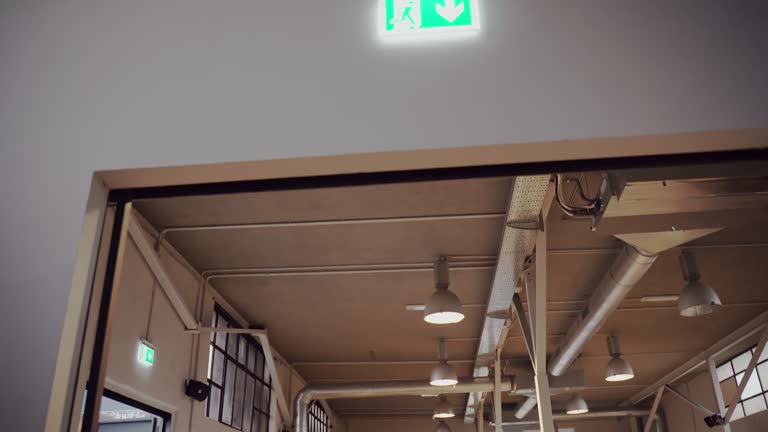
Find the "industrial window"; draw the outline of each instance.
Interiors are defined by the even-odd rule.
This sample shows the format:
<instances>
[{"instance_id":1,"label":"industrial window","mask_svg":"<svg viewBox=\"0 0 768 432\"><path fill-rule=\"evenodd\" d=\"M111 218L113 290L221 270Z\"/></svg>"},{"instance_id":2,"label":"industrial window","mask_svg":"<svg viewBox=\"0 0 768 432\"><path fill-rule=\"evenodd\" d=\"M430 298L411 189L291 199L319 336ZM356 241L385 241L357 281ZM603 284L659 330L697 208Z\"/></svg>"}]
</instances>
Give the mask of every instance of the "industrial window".
<instances>
[{"instance_id":1,"label":"industrial window","mask_svg":"<svg viewBox=\"0 0 768 432\"><path fill-rule=\"evenodd\" d=\"M308 432L329 432L331 429L330 419L320 403L316 401L309 406L308 415Z\"/></svg>"},{"instance_id":2,"label":"industrial window","mask_svg":"<svg viewBox=\"0 0 768 432\"><path fill-rule=\"evenodd\" d=\"M268 432L271 397L271 378L265 368L265 356L259 343L250 335L216 332L212 332L210 340L208 379L211 388L206 411L208 417L245 432ZM216 305L211 327L236 328L240 327L232 318Z\"/></svg>"},{"instance_id":3,"label":"industrial window","mask_svg":"<svg viewBox=\"0 0 768 432\"><path fill-rule=\"evenodd\" d=\"M768 405L768 350L764 350L756 368L749 381L733 414L732 420L751 415L767 409ZM741 382L751 358L755 351L755 346L717 367L717 373L725 403L729 402L736 393L738 386Z\"/></svg>"}]
</instances>

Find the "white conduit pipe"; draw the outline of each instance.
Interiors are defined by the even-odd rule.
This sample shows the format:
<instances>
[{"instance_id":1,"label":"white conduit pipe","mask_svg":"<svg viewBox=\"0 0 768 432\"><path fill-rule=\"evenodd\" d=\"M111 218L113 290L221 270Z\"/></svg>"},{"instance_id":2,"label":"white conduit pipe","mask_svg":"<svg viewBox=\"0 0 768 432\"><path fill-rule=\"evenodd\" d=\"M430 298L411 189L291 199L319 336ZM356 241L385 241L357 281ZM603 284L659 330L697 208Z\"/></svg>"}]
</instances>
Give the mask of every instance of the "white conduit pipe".
<instances>
[{"instance_id":1,"label":"white conduit pipe","mask_svg":"<svg viewBox=\"0 0 768 432\"><path fill-rule=\"evenodd\" d=\"M600 418L643 417L650 415L650 410L618 410L616 411L599 411L576 415L572 415L564 413L553 413L553 420L560 421L573 421L586 420ZM539 425L539 420L528 420L526 421L522 421L502 422L502 426L529 425Z\"/></svg>"},{"instance_id":2,"label":"white conduit pipe","mask_svg":"<svg viewBox=\"0 0 768 432\"><path fill-rule=\"evenodd\" d=\"M294 432L308 432L307 416L309 404L315 400L361 398L416 395L436 395L479 392L492 392L495 383L486 379L470 379L462 379L454 386L437 387L430 384L428 380L403 381L342 383L317 384L307 386L298 393L294 401L294 418L293 422ZM511 392L513 387L511 378L501 378L500 391Z\"/></svg>"}]
</instances>

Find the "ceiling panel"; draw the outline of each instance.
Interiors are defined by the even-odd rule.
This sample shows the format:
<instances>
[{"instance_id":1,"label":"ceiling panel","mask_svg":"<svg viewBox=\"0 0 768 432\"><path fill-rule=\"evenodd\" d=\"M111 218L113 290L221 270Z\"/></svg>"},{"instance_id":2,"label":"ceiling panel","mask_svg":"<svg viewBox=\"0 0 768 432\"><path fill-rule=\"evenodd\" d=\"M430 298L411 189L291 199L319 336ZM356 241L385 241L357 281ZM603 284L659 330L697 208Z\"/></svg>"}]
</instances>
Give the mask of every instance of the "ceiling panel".
<instances>
[{"instance_id":1,"label":"ceiling panel","mask_svg":"<svg viewBox=\"0 0 768 432\"><path fill-rule=\"evenodd\" d=\"M344 225L310 226L171 233L166 238L199 270L257 267L403 263L433 261L440 255L497 255L504 218L487 219L474 219L380 223L368 223Z\"/></svg>"},{"instance_id":2,"label":"ceiling panel","mask_svg":"<svg viewBox=\"0 0 768 432\"><path fill-rule=\"evenodd\" d=\"M290 361L430 360L436 358L438 338L475 338L479 333L484 313L484 307L464 307L466 319L457 325L445 326L429 325L423 321L423 312L405 311L405 304L422 303L433 293L434 285L432 271L410 273L349 274L338 276L296 276L217 280L215 285L222 295L245 315L250 322L266 326L270 333L270 338L282 354ZM451 289L466 303L482 304L486 301L492 270L466 271L451 272ZM460 359L472 359L476 348L476 341L471 340L462 342L448 342L449 358Z\"/></svg>"},{"instance_id":3,"label":"ceiling panel","mask_svg":"<svg viewBox=\"0 0 768 432\"><path fill-rule=\"evenodd\" d=\"M390 379L391 380L427 380L430 376L431 371L436 363L431 364L363 364L355 365L343 364L339 365L319 364L296 364L296 368L305 379L310 382L323 382L357 380L361 381ZM471 375L473 365L465 362L459 364L451 363L455 368L459 376L466 377Z\"/></svg>"},{"instance_id":4,"label":"ceiling panel","mask_svg":"<svg viewBox=\"0 0 768 432\"><path fill-rule=\"evenodd\" d=\"M715 288L726 306L714 315L698 318L681 318L674 303L640 303L640 296L677 295L683 287L676 249L664 252L623 303L585 347L574 367L586 370L587 388L583 395L594 409L613 407L768 308L768 267L765 258L768 253L768 212L764 209L710 211L695 213L604 218L593 233L589 220L566 218L555 203L548 220L548 352L555 352L565 333L612 263L621 244L613 234L723 226L723 230L693 242L704 282ZM265 276L213 280L214 287L253 324L266 326L275 347L310 382L427 378L433 364L326 364L332 362L435 361L438 338L447 337L450 360L474 360L494 269L452 269L451 289L461 298L467 318L459 325L435 326L424 323L421 312L406 312L405 304L423 304L435 287L431 268L417 271L399 272ZM441 255L497 255L503 218L483 219L341 224L169 233L167 238L199 270L230 268L431 262ZM505 213L512 182L510 178L398 184L153 200L136 203L139 210L157 227L220 224L285 222L487 213ZM437 401L433 398L399 397L332 401L332 406L343 416L395 413L430 413ZM635 367L636 379L626 383L605 383L603 373L609 359L605 339L611 333L619 336L624 356ZM517 366L528 357L517 323L513 323L503 351L504 358ZM456 363L460 375L471 375L471 363ZM466 394L449 397L459 409L465 406ZM562 410L567 395L555 397L555 410ZM519 402L521 397L505 396L505 402ZM742 245L738 247L705 247L719 245Z\"/></svg>"},{"instance_id":5,"label":"ceiling panel","mask_svg":"<svg viewBox=\"0 0 768 432\"><path fill-rule=\"evenodd\" d=\"M255 223L396 217L496 212L505 212L513 181L510 177L422 182L346 187L185 197L144 200L136 202L136 208L157 227Z\"/></svg>"}]
</instances>

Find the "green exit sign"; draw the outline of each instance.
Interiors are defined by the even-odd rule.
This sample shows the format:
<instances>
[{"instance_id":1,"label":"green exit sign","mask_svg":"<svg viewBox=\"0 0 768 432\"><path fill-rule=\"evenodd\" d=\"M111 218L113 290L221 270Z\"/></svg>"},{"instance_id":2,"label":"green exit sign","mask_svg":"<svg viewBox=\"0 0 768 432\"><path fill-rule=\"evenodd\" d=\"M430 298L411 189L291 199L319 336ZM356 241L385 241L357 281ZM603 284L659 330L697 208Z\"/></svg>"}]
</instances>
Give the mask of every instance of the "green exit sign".
<instances>
[{"instance_id":1,"label":"green exit sign","mask_svg":"<svg viewBox=\"0 0 768 432\"><path fill-rule=\"evenodd\" d=\"M473 30L479 30L478 13L478 0L380 0L379 9L380 27L384 35L402 35Z\"/></svg>"},{"instance_id":2,"label":"green exit sign","mask_svg":"<svg viewBox=\"0 0 768 432\"><path fill-rule=\"evenodd\" d=\"M141 363L148 365L153 365L155 356L155 350L154 346L147 341L142 339L140 343L138 359Z\"/></svg>"}]
</instances>

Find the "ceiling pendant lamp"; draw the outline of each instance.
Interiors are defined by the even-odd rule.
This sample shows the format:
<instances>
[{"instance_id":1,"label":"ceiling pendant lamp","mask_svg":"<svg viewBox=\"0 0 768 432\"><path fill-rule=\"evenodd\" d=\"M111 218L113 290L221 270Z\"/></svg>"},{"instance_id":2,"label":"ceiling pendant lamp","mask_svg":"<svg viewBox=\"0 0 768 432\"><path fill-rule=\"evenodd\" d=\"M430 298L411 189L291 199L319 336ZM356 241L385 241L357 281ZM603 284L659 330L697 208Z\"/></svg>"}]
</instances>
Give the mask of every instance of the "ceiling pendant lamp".
<instances>
[{"instance_id":1,"label":"ceiling pendant lamp","mask_svg":"<svg viewBox=\"0 0 768 432\"><path fill-rule=\"evenodd\" d=\"M433 386L452 386L458 383L457 371L450 365L447 362L447 353L445 345L445 340L441 338L439 344L439 363L433 368L430 379L430 384Z\"/></svg>"},{"instance_id":2,"label":"ceiling pendant lamp","mask_svg":"<svg viewBox=\"0 0 768 432\"><path fill-rule=\"evenodd\" d=\"M454 293L449 290L449 273L447 257L440 257L434 266L435 276L435 285L436 291L431 295L426 304L425 309L424 320L429 323L434 324L452 324L460 322L464 319L464 315L461 311L462 306L459 299Z\"/></svg>"},{"instance_id":3,"label":"ceiling pendant lamp","mask_svg":"<svg viewBox=\"0 0 768 432\"><path fill-rule=\"evenodd\" d=\"M635 375L633 369L627 360L621 357L619 342L616 336L611 335L607 339L608 347L611 357L606 369L606 375L605 380L609 382L619 382L633 379Z\"/></svg>"},{"instance_id":4,"label":"ceiling pendant lamp","mask_svg":"<svg viewBox=\"0 0 768 432\"><path fill-rule=\"evenodd\" d=\"M451 418L455 416L453 408L444 396L440 398L440 400L434 411L433 418L440 419Z\"/></svg>"},{"instance_id":5,"label":"ceiling pendant lamp","mask_svg":"<svg viewBox=\"0 0 768 432\"><path fill-rule=\"evenodd\" d=\"M451 432L451 430L449 426L443 421L441 420L438 424L435 430L435 432Z\"/></svg>"},{"instance_id":6,"label":"ceiling pendant lamp","mask_svg":"<svg viewBox=\"0 0 768 432\"><path fill-rule=\"evenodd\" d=\"M566 413L570 415L584 414L590 411L585 400L578 394L574 394L567 402Z\"/></svg>"},{"instance_id":7,"label":"ceiling pendant lamp","mask_svg":"<svg viewBox=\"0 0 768 432\"><path fill-rule=\"evenodd\" d=\"M680 263L682 271L686 284L682 291L678 300L678 306L681 316L686 317L695 317L709 314L719 309L722 305L721 300L713 288L705 284L700 281L701 276L699 272L695 257L691 251L684 249L680 256Z\"/></svg>"}]
</instances>

